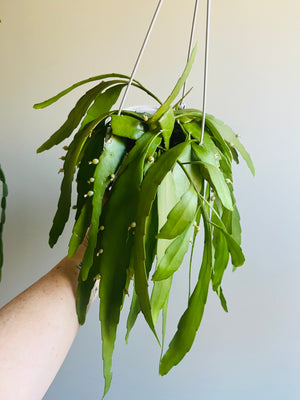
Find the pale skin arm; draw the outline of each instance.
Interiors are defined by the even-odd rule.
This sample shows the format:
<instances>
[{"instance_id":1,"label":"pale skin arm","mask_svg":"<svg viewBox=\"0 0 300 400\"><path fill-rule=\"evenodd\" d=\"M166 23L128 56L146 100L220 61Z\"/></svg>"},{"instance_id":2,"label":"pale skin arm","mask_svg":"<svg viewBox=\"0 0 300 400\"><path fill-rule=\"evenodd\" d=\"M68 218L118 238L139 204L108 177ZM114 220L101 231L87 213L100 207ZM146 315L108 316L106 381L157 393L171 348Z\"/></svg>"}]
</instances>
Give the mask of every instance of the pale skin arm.
<instances>
[{"instance_id":1,"label":"pale skin arm","mask_svg":"<svg viewBox=\"0 0 300 400\"><path fill-rule=\"evenodd\" d=\"M77 333L79 326L76 313L75 296L79 271L77 265L81 262L86 246L86 240L72 259L65 258L48 273L35 283L15 298L0 310L0 399L11 400L41 400L52 382L63 362ZM95 297L98 288L95 284L91 300Z\"/></svg>"}]
</instances>

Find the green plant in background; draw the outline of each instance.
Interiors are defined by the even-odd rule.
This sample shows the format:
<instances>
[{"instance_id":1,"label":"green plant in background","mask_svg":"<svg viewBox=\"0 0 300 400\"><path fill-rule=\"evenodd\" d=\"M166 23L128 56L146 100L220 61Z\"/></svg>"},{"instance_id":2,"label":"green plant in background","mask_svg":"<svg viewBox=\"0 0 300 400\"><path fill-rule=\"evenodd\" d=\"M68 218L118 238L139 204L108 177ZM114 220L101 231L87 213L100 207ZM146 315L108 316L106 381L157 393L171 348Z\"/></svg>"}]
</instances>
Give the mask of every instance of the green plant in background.
<instances>
[{"instance_id":1,"label":"green plant in background","mask_svg":"<svg viewBox=\"0 0 300 400\"><path fill-rule=\"evenodd\" d=\"M0 208L1 206L0 223L0 282L1 280L1 271L3 264L3 241L2 237L3 233L3 229L6 217L5 215L6 203L6 198L8 194L8 188L6 182L4 173L0 164L0 182L2 182L2 194L1 203Z\"/></svg>"},{"instance_id":2,"label":"green plant in background","mask_svg":"<svg viewBox=\"0 0 300 400\"><path fill-rule=\"evenodd\" d=\"M77 199L75 221L67 255L73 256L90 227L88 246L82 262L77 293L77 313L80 324L84 323L88 303L95 280L101 278L99 287L103 367L105 382L104 396L110 387L112 358L121 309L131 281L135 281L127 326L126 341L140 311L159 342L155 326L162 312L162 346L164 342L168 302L173 276L182 263L185 255L191 247L189 279L187 284L189 296L186 309L179 321L177 330L166 351L161 357L159 371L162 376L180 362L191 347L202 318L210 284L219 297L223 308L228 311L221 285L224 272L230 260L234 268L243 265L245 260L241 247L241 235L240 220L233 191L232 162L239 163L239 154L243 157L254 175L254 168L250 157L238 138L228 126L211 115L205 117L205 131L201 132L202 112L195 109L181 109L178 105L172 106L190 71L195 54L195 49L182 75L167 100L162 105L155 96L138 82L134 80L133 85L159 102L159 108L154 113L111 110L130 79L125 75L113 74L102 75L79 82L43 103L36 104L34 108L45 108L78 86L97 80L101 81L80 98L63 125L37 150L41 152L59 144L78 129L69 146L63 146L67 153L63 158L63 176L58 206L50 232L49 243L51 247L57 242L69 217L71 206L72 183L77 169ZM203 256L196 285L192 289L191 278L192 257L196 238L200 228L204 230ZM151 295L148 288L149 281L153 282ZM103 206L104 195L107 200Z\"/></svg>"}]
</instances>

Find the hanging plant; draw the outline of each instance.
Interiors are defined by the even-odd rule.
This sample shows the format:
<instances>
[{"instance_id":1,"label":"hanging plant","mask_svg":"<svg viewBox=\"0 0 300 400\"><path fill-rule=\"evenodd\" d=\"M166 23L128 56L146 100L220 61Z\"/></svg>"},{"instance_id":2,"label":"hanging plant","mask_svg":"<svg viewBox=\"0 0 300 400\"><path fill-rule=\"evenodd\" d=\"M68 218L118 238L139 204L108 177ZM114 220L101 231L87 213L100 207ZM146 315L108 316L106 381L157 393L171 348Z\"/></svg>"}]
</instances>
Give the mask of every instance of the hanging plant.
<instances>
[{"instance_id":1,"label":"hanging plant","mask_svg":"<svg viewBox=\"0 0 300 400\"><path fill-rule=\"evenodd\" d=\"M111 110L129 80L128 76L117 74L100 75L77 83L45 102L37 104L33 108L47 107L77 87L93 81L101 81L80 98L63 125L38 149L39 153L61 143L77 130L69 146L64 146L66 153L62 170L63 176L57 210L49 236L49 243L52 248L62 233L70 214L72 185L77 168L77 200L74 226L69 245L68 257L72 257L89 229L89 239L79 276L77 295L77 313L80 324L84 323L91 292L96 280L100 278L100 314L105 395L110 387L112 358L117 329L125 296L129 291L130 281L134 281L130 310L127 322L126 341L140 311L159 342L155 326L162 311L163 327L161 342L164 343L168 302L173 275L180 267L186 253L190 251L191 264L196 237L201 228L204 232L203 254L197 282L194 288L189 288L189 300L169 347L160 359L159 374L164 375L174 366L179 363L191 347L203 315L210 283L220 299L223 309L228 310L221 286L223 275L230 259L234 268L243 265L245 260L241 247L240 219L233 192L232 162L238 162L241 155L254 175L254 168L250 157L234 132L225 124L211 115L205 116L205 131L201 132L202 112L196 109L183 109L173 104L189 73L195 56L194 50L181 77L170 95L164 103L138 82L133 80L134 86L160 103L155 112L117 111ZM148 289L149 281L154 282L151 295ZM187 279L187 288L192 284Z\"/></svg>"}]
</instances>

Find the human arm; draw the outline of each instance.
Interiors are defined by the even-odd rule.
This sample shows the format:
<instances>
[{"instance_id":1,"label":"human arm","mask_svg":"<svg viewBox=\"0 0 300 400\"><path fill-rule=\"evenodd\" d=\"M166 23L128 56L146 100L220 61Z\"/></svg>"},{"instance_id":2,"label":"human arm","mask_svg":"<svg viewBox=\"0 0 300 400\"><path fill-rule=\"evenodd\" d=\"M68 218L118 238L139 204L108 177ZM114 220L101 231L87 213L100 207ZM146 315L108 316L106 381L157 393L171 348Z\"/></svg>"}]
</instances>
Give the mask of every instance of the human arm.
<instances>
[{"instance_id":1,"label":"human arm","mask_svg":"<svg viewBox=\"0 0 300 400\"><path fill-rule=\"evenodd\" d=\"M13 400L41 400L52 382L64 360L77 333L79 326L76 313L75 300L79 270L77 266L81 261L86 248L87 240L80 247L72 259L64 258L49 272L35 283L15 298L0 310L0 399ZM97 286L95 286L92 297L96 296Z\"/></svg>"}]
</instances>

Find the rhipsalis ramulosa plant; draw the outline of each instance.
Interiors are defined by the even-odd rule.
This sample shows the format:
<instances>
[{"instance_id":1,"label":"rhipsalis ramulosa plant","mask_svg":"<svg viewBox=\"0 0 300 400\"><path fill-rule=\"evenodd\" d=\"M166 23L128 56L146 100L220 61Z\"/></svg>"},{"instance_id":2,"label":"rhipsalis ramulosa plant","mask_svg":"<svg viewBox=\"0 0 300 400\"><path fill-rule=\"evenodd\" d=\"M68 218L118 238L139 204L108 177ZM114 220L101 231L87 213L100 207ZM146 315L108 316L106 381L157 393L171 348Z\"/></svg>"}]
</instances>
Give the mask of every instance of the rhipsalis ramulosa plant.
<instances>
[{"instance_id":1,"label":"rhipsalis ramulosa plant","mask_svg":"<svg viewBox=\"0 0 300 400\"><path fill-rule=\"evenodd\" d=\"M187 278L188 301L173 338L160 360L159 373L163 375L180 362L191 347L202 319L210 284L220 299L222 307L227 311L226 301L222 289L222 277L230 260L235 269L244 264L245 259L241 247L240 218L234 195L232 169L233 160L238 164L241 155L254 175L254 168L250 157L234 132L225 124L210 114L205 117L205 132L201 133L202 111L195 109L183 109L173 104L190 71L195 54L194 50L182 75L167 100L163 103L136 80L132 85L158 101L156 112L146 113L123 110L120 115L113 108L129 79L126 75L114 74L100 75L77 83L45 102L36 104L34 108L44 108L79 86L94 81L99 83L80 98L63 125L38 149L39 153L61 143L76 131L69 146L64 146L63 176L58 206L50 232L49 245L54 246L62 232L69 217L71 206L72 183L76 176L77 186L77 200L74 226L69 245L68 256L72 257L89 229L89 240L79 276L77 295L77 311L80 324L84 323L90 295L96 279L100 279L100 313L103 367L105 381L104 396L110 387L112 376L112 359L117 329L124 300L133 280L133 291L127 325L127 339L140 311L159 342L155 324L162 313L162 344L165 336L167 310L173 275L182 264L185 254L190 251L191 259L197 234L202 229L204 237L202 263L193 266L199 276L193 288ZM151 294L148 287L150 279L153 283Z\"/></svg>"}]
</instances>

